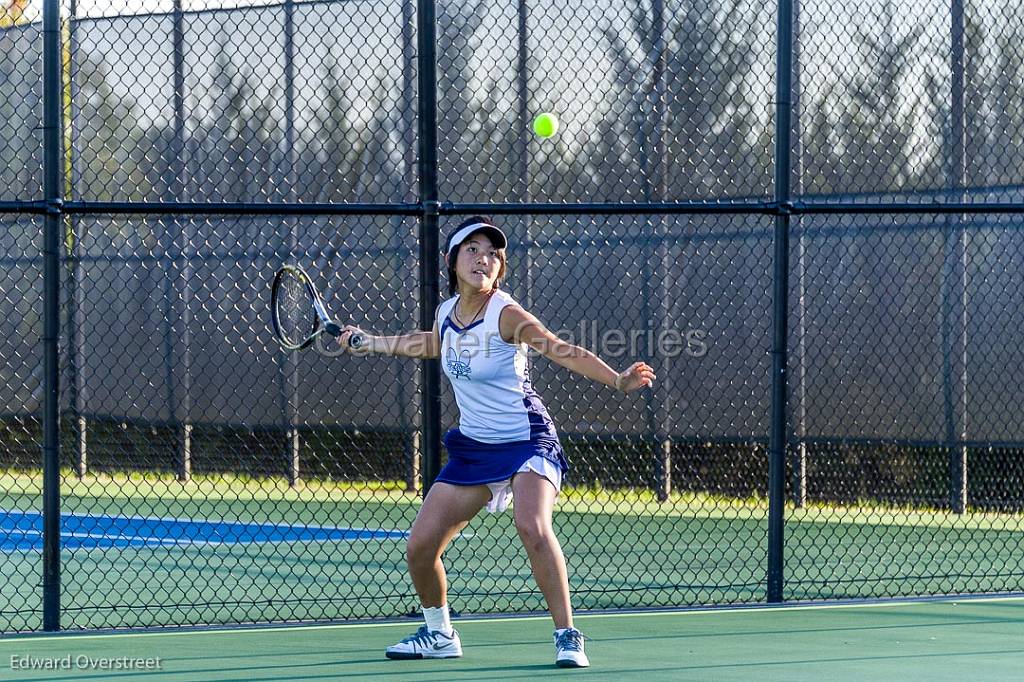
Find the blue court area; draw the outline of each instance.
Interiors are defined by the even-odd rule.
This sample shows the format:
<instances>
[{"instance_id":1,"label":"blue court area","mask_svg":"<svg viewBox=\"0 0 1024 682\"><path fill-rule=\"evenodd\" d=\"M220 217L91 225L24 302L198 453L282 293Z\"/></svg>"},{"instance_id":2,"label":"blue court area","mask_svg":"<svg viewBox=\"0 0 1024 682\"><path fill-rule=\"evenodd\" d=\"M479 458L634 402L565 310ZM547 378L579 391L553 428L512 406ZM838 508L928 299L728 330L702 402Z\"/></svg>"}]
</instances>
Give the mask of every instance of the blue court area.
<instances>
[{"instance_id":1,"label":"blue court area","mask_svg":"<svg viewBox=\"0 0 1024 682\"><path fill-rule=\"evenodd\" d=\"M130 517L84 514L61 514L61 544L65 549L94 548L250 544L300 542L376 540L406 537L405 531L358 528L217 521L154 517ZM43 520L41 513L32 511L2 510L0 514L0 552L43 550Z\"/></svg>"}]
</instances>

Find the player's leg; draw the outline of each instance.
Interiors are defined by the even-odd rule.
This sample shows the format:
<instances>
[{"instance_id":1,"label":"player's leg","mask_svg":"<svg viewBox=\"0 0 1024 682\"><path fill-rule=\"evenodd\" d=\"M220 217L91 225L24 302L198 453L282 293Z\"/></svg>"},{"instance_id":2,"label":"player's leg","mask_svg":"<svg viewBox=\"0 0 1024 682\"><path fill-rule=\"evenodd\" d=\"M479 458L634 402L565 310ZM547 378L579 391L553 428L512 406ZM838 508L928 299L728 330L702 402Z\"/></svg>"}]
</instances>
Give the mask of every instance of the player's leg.
<instances>
[{"instance_id":1,"label":"player's leg","mask_svg":"<svg viewBox=\"0 0 1024 682\"><path fill-rule=\"evenodd\" d=\"M385 654L390 658L400 659L421 658L451 658L463 655L458 634L451 626L448 614L446 573L441 558L442 553L452 539L487 502L491 494L487 486L459 486L438 482L432 486L411 529L406 552L408 569L422 606L426 622L417 632L387 649Z\"/></svg>"},{"instance_id":2,"label":"player's leg","mask_svg":"<svg viewBox=\"0 0 1024 682\"><path fill-rule=\"evenodd\" d=\"M486 485L472 486L459 486L438 482L432 486L414 522L408 539L406 556L410 575L422 605L426 607L439 607L446 603L447 580L441 556L448 544L468 523L490 499L490 492Z\"/></svg>"},{"instance_id":3,"label":"player's leg","mask_svg":"<svg viewBox=\"0 0 1024 682\"><path fill-rule=\"evenodd\" d=\"M573 627L571 603L565 558L552 526L552 514L557 491L548 479L532 471L515 474L513 480L514 512L516 529L528 554L536 581L545 597L555 626L556 664L565 667L584 667L590 665L584 652L582 634Z\"/></svg>"},{"instance_id":4,"label":"player's leg","mask_svg":"<svg viewBox=\"0 0 1024 682\"><path fill-rule=\"evenodd\" d=\"M514 503L513 508L516 528L529 557L536 581L545 597L556 628L572 628L572 617L566 565L563 553L552 526L552 513L557 492L551 482L533 471L518 473L512 480Z\"/></svg>"}]
</instances>

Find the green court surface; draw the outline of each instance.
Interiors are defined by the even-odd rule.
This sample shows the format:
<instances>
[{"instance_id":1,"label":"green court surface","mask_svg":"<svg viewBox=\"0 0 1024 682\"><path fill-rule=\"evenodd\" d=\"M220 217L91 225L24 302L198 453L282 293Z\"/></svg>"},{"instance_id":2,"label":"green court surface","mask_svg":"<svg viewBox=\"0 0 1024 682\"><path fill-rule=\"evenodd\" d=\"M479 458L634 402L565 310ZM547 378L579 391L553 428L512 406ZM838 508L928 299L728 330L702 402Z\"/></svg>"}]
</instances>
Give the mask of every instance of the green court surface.
<instances>
[{"instance_id":1,"label":"green court surface","mask_svg":"<svg viewBox=\"0 0 1024 682\"><path fill-rule=\"evenodd\" d=\"M280 542L69 549L62 553L62 625L69 630L165 626L399 618L419 606L404 566L405 539L392 537L351 542ZM757 603L765 600L767 504L760 500L735 501L680 494L664 505L638 495L566 489L558 504L554 520L568 557L574 605L582 611ZM1019 593L1023 584L1016 565L1024 519L1020 514L955 514L924 510L811 506L786 511L785 600L800 601L977 593ZM370 489L310 483L295 491L267 481L201 479L185 484L162 479L98 477L81 482L66 479L62 507L64 513L359 527L401 531L409 528L419 506L419 497L391 488ZM545 608L509 514L478 516L446 553L453 608L466 615L541 611ZM41 629L40 557L37 551L0 552L0 618L8 632ZM37 478L25 479L0 495L4 510L37 510L40 497Z\"/></svg>"},{"instance_id":2,"label":"green court surface","mask_svg":"<svg viewBox=\"0 0 1024 682\"><path fill-rule=\"evenodd\" d=\"M1020 680L1024 654L1024 598L978 599L636 613L580 616L576 624L589 638L587 649L593 665L590 669L564 670L554 667L550 620L546 616L456 621L466 653L462 660L388 661L382 649L414 628L413 622L90 635L16 636L0 640L0 680L70 680L149 679L170 682L229 680L452 680L519 679L572 676L599 679L692 680ZM159 668L150 672L89 669L101 658L113 665L123 658L157 659ZM32 659L70 661L71 670L25 670Z\"/></svg>"}]
</instances>

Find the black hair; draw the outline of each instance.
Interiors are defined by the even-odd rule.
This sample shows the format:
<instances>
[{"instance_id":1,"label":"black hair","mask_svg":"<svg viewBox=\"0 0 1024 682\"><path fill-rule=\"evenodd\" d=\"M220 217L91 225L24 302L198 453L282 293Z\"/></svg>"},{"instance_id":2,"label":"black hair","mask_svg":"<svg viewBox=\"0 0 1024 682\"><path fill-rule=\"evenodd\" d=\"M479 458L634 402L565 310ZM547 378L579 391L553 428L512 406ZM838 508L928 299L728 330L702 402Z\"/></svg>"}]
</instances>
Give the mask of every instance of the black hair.
<instances>
[{"instance_id":1,"label":"black hair","mask_svg":"<svg viewBox=\"0 0 1024 682\"><path fill-rule=\"evenodd\" d=\"M459 252L466 240L462 241L448 256L447 274L448 278L448 290L450 297L458 292L458 279L455 270L455 264ZM484 223L490 225L494 224L489 218L482 216L471 216L465 220L452 230L447 239L445 253L448 254L448 248L454 235L464 228L475 224ZM504 249L499 249L499 257L501 267L493 289L499 289L507 272L507 262Z\"/></svg>"}]
</instances>

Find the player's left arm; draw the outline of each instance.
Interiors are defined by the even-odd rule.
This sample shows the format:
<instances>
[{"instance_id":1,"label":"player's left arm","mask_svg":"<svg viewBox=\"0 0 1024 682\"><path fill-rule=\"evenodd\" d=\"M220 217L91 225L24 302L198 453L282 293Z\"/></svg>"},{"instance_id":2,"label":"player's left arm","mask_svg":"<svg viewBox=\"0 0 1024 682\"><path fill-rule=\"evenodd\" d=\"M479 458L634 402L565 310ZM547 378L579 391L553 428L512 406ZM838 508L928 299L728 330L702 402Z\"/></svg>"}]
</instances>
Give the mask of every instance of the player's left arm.
<instances>
[{"instance_id":1,"label":"player's left arm","mask_svg":"<svg viewBox=\"0 0 1024 682\"><path fill-rule=\"evenodd\" d=\"M636 362L621 373L617 372L592 352L560 339L546 328L537 318L517 305L509 305L502 310L499 320L499 331L504 341L516 344L524 343L552 361L578 374L625 392L652 386L656 376L650 366L643 362Z\"/></svg>"}]
</instances>

